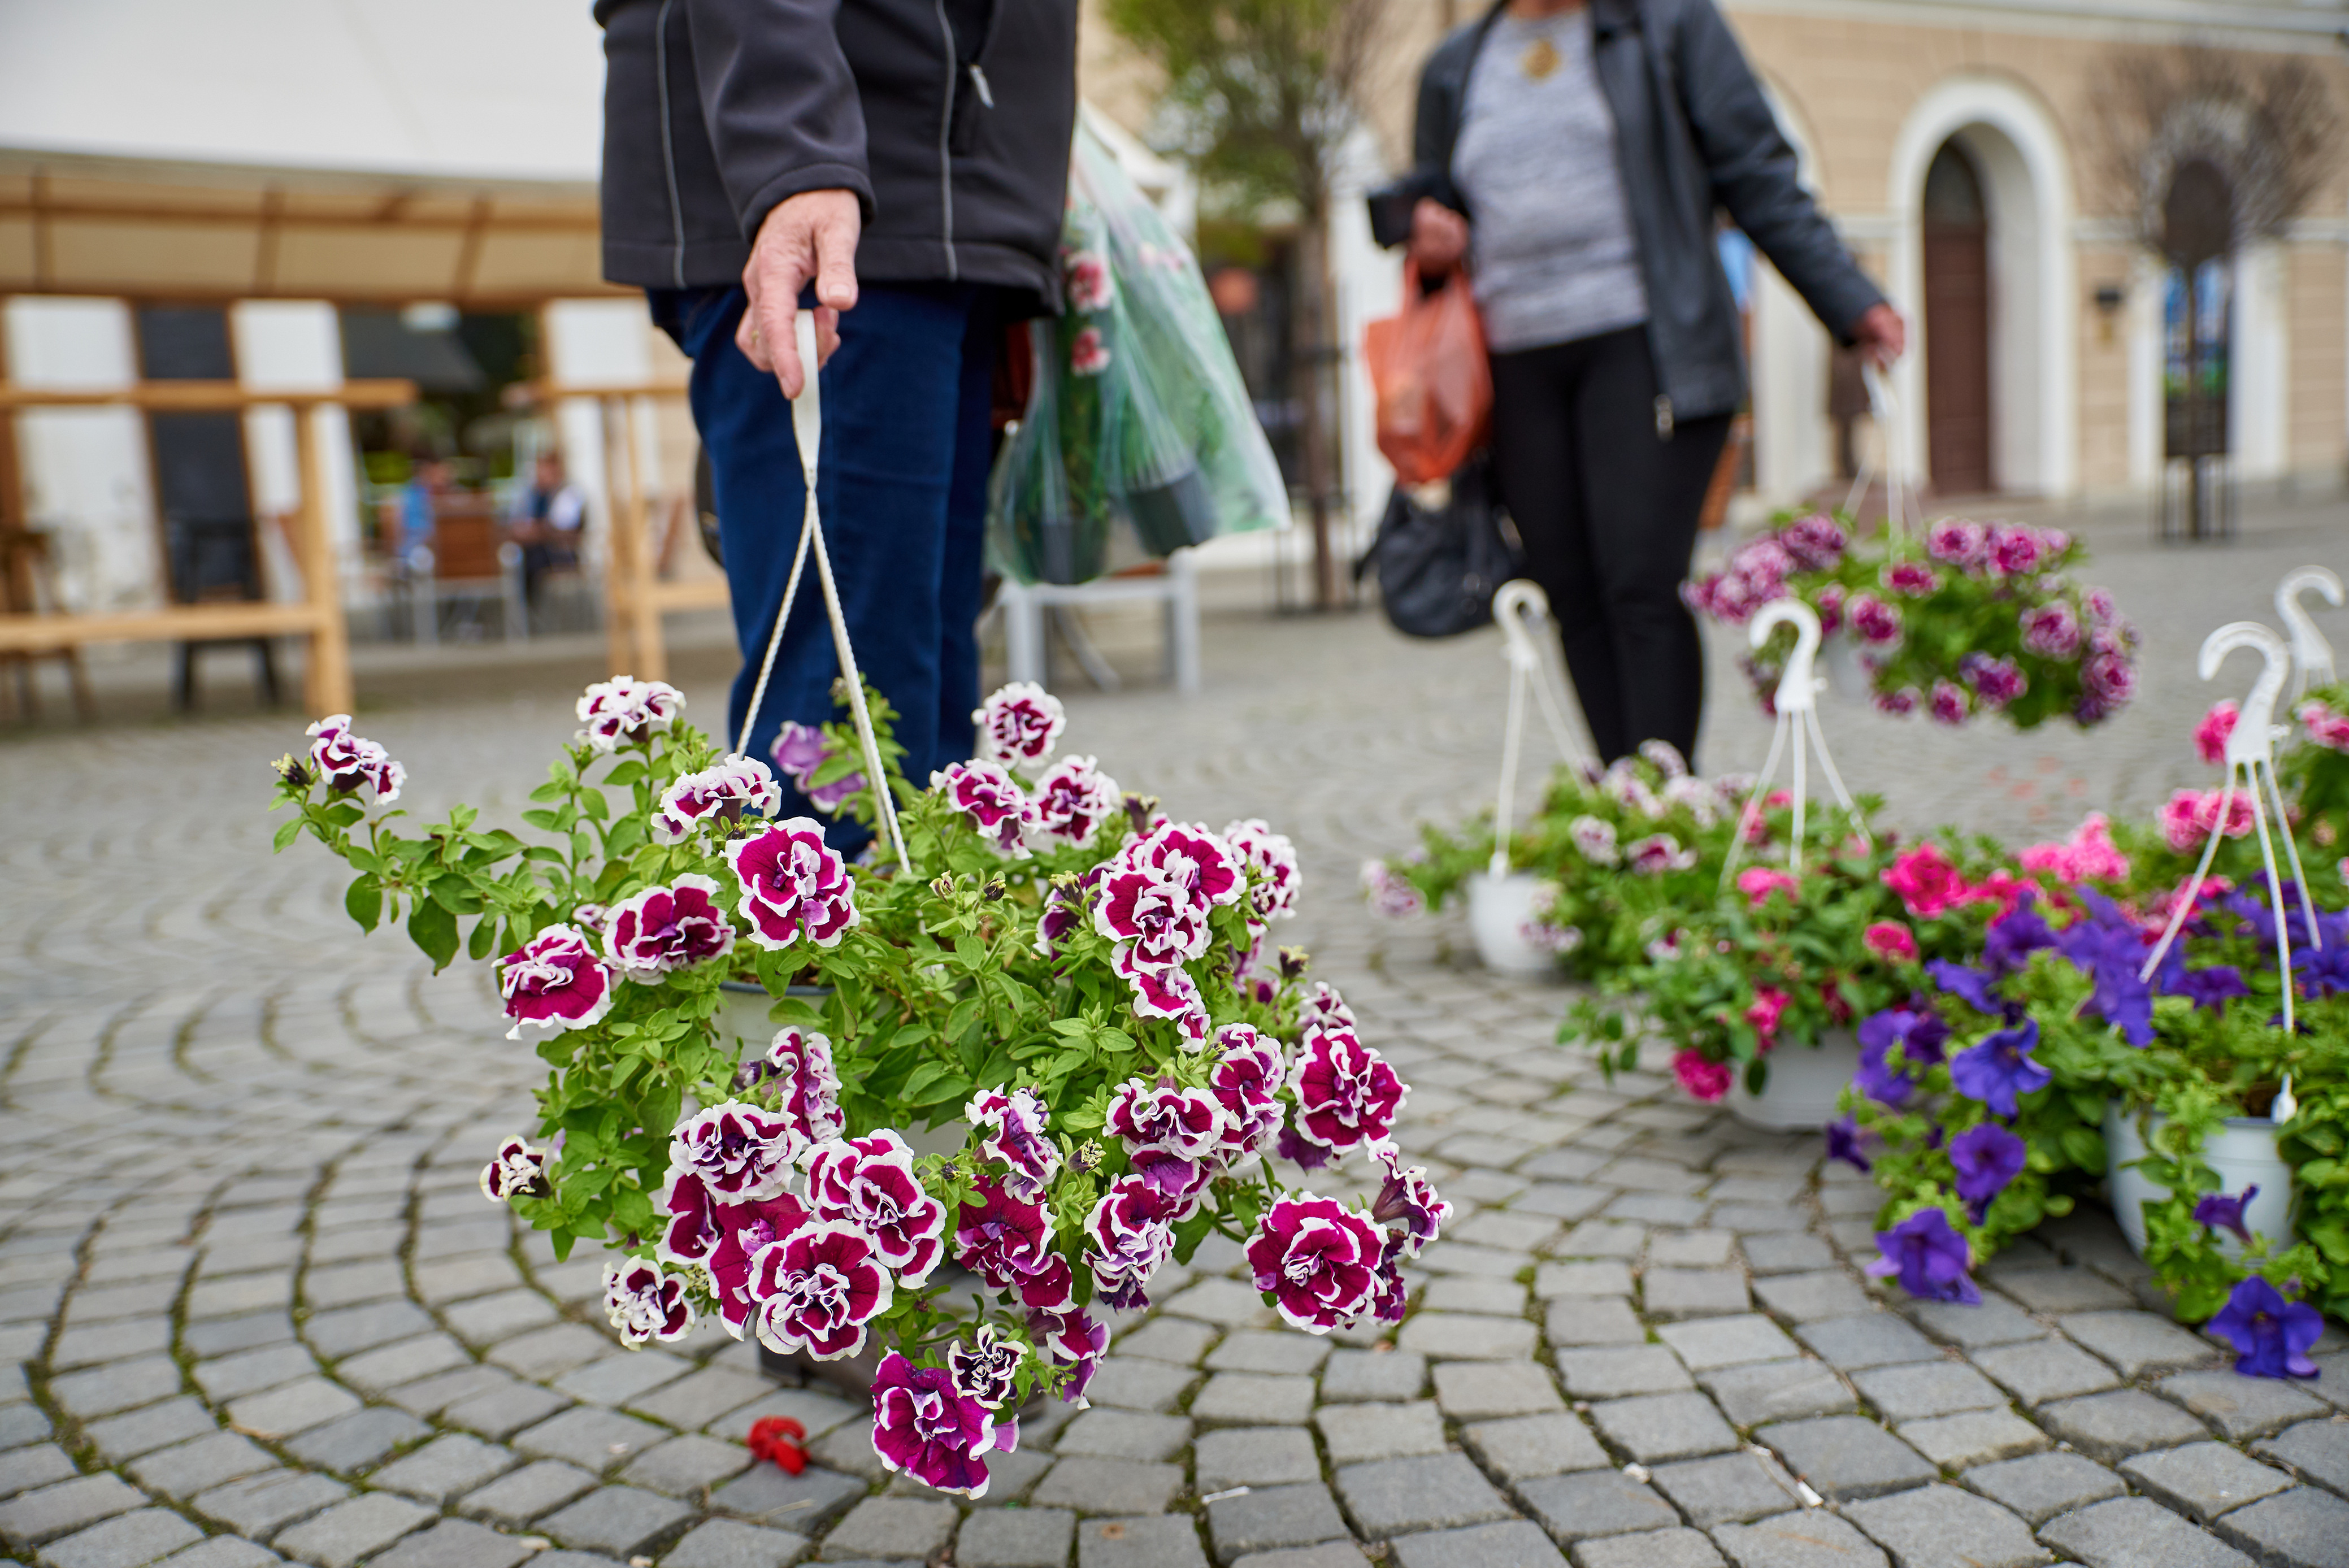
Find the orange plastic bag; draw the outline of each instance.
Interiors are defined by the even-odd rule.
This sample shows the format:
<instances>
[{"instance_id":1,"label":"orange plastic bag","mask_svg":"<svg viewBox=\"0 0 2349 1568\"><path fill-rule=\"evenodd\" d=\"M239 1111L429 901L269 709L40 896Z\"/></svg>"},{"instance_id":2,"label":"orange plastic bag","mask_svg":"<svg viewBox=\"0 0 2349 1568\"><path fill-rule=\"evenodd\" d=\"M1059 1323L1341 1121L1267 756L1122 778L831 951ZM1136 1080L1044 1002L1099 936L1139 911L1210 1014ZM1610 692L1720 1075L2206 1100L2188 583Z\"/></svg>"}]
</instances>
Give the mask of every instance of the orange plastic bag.
<instances>
[{"instance_id":1,"label":"orange plastic bag","mask_svg":"<svg viewBox=\"0 0 2349 1568\"><path fill-rule=\"evenodd\" d=\"M1445 478L1486 440L1493 395L1485 340L1464 270L1455 268L1441 287L1423 296L1415 263L1405 262L1402 306L1397 315L1371 322L1366 329L1364 353L1376 394L1377 444L1403 485L1419 485Z\"/></svg>"}]
</instances>

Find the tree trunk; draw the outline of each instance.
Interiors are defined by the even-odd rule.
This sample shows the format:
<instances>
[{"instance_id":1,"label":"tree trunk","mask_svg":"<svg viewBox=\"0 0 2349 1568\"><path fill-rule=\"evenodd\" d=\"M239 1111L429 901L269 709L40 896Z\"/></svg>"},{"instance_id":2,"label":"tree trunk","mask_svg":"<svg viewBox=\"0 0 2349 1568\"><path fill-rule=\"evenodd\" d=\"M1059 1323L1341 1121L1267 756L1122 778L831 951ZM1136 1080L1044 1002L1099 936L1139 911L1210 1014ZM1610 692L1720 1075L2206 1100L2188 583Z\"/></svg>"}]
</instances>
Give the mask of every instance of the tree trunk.
<instances>
[{"instance_id":1,"label":"tree trunk","mask_svg":"<svg viewBox=\"0 0 2349 1568\"><path fill-rule=\"evenodd\" d=\"M1331 294L1325 227L1327 201L1309 201L1300 227L1297 258L1298 295L1291 321L1292 350L1302 431L1302 460L1314 545L1315 607L1325 612L1340 607L1340 573L1332 540L1335 456L1324 412L1328 366L1330 362L1329 309Z\"/></svg>"}]
</instances>

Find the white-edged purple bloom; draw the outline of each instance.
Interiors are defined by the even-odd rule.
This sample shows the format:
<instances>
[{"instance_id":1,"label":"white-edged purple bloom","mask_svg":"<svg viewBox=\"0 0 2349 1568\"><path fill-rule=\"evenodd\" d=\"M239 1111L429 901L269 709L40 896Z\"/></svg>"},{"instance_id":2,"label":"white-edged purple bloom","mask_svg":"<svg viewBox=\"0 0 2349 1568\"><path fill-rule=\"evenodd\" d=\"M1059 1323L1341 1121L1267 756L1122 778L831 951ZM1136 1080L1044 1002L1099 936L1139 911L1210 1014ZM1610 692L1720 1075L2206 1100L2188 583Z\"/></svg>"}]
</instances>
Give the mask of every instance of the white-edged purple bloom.
<instances>
[{"instance_id":1,"label":"white-edged purple bloom","mask_svg":"<svg viewBox=\"0 0 2349 1568\"><path fill-rule=\"evenodd\" d=\"M1255 873L1247 894L1255 920L1261 922L1294 916L1302 879L1297 852L1289 838L1271 830L1268 823L1258 818L1231 821L1223 831L1223 838Z\"/></svg>"},{"instance_id":2,"label":"white-edged purple bloom","mask_svg":"<svg viewBox=\"0 0 2349 1568\"><path fill-rule=\"evenodd\" d=\"M1966 570L1978 569L1986 560L1989 542L1987 529L1978 521L1951 520L1934 525L1929 530L1927 546L1929 554L1935 560Z\"/></svg>"},{"instance_id":3,"label":"white-edged purple bloom","mask_svg":"<svg viewBox=\"0 0 2349 1568\"><path fill-rule=\"evenodd\" d=\"M626 675L589 686L577 702L576 714L583 727L576 737L600 753L610 753L625 741L641 741L652 733L667 730L686 703L681 693L663 681L638 681Z\"/></svg>"},{"instance_id":4,"label":"white-edged purple bloom","mask_svg":"<svg viewBox=\"0 0 2349 1568\"><path fill-rule=\"evenodd\" d=\"M804 1135L790 1118L745 1101L730 1100L699 1111L679 1122L672 1131L672 1166L697 1173L714 1198L726 1203L771 1199L783 1191L806 1145Z\"/></svg>"},{"instance_id":5,"label":"white-edged purple bloom","mask_svg":"<svg viewBox=\"0 0 2349 1568\"><path fill-rule=\"evenodd\" d=\"M1048 759L1066 725L1066 713L1061 702L1034 682L1012 682L994 691L972 715L983 757L1025 772L1032 772Z\"/></svg>"},{"instance_id":6,"label":"white-edged purple bloom","mask_svg":"<svg viewBox=\"0 0 2349 1568\"><path fill-rule=\"evenodd\" d=\"M1259 1150L1279 1130L1282 1115L1278 1095L1286 1077L1286 1066L1278 1041L1245 1024L1233 1024L1216 1032L1217 1055L1209 1071L1209 1087L1226 1113L1220 1159L1228 1165Z\"/></svg>"},{"instance_id":7,"label":"white-edged purple bloom","mask_svg":"<svg viewBox=\"0 0 2349 1568\"><path fill-rule=\"evenodd\" d=\"M1379 1293L1379 1271L1387 1249L1383 1230L1336 1202L1307 1191L1278 1200L1260 1220L1257 1233L1244 1249L1257 1290L1271 1295L1278 1312L1291 1326L1313 1334L1324 1334L1369 1310Z\"/></svg>"},{"instance_id":8,"label":"white-edged purple bloom","mask_svg":"<svg viewBox=\"0 0 2349 1568\"><path fill-rule=\"evenodd\" d=\"M519 1040L525 1027L539 1029L546 1036L596 1024L609 1012L614 1001L614 976L583 933L569 924L547 926L523 946L499 961L498 978L505 1016L514 1022L506 1037Z\"/></svg>"},{"instance_id":9,"label":"white-edged purple bloom","mask_svg":"<svg viewBox=\"0 0 2349 1568\"><path fill-rule=\"evenodd\" d=\"M1026 858L1030 853L1025 841L1028 833L1039 825L1036 809L1011 774L998 762L978 760L955 763L931 774L931 784L997 853L1011 858Z\"/></svg>"},{"instance_id":10,"label":"white-edged purple bloom","mask_svg":"<svg viewBox=\"0 0 2349 1568\"><path fill-rule=\"evenodd\" d=\"M1144 1287L1173 1251L1172 1218L1175 1206L1143 1176L1129 1174L1115 1181L1095 1205L1085 1222L1085 1262L1096 1284L1096 1299L1112 1312L1145 1309L1150 1303Z\"/></svg>"},{"instance_id":11,"label":"white-edged purple bloom","mask_svg":"<svg viewBox=\"0 0 2349 1568\"><path fill-rule=\"evenodd\" d=\"M1971 702L1968 693L1964 687L1945 678L1939 678L1935 682L1930 694L1929 709L1931 718L1936 722L1953 727L1963 725L1971 715Z\"/></svg>"},{"instance_id":12,"label":"white-edged purple bloom","mask_svg":"<svg viewBox=\"0 0 2349 1568\"><path fill-rule=\"evenodd\" d=\"M1961 676L1975 692L1982 707L1994 711L2004 707L2028 690L2028 678L2015 661L1971 652L1961 660Z\"/></svg>"},{"instance_id":13,"label":"white-edged purple bloom","mask_svg":"<svg viewBox=\"0 0 2349 1568\"><path fill-rule=\"evenodd\" d=\"M1301 1037L1309 1037L1321 1030L1334 1028L1352 1030L1358 1027L1356 1017L1338 989L1325 982L1316 980L1299 1002L1298 1012L1298 1025Z\"/></svg>"},{"instance_id":14,"label":"white-edged purple bloom","mask_svg":"<svg viewBox=\"0 0 2349 1568\"><path fill-rule=\"evenodd\" d=\"M621 902L611 909L605 927L606 952L628 979L643 985L659 984L668 974L723 956L734 947L735 931L719 902L719 887L716 880L696 873L684 873L669 885L645 889Z\"/></svg>"},{"instance_id":15,"label":"white-edged purple bloom","mask_svg":"<svg viewBox=\"0 0 2349 1568\"><path fill-rule=\"evenodd\" d=\"M1033 1352L1020 1340L999 1336L992 1325L980 1323L968 1340L956 1340L947 1347L947 1364L957 1391L997 1411L1018 1404L1018 1372Z\"/></svg>"},{"instance_id":16,"label":"white-edged purple bloom","mask_svg":"<svg viewBox=\"0 0 2349 1568\"><path fill-rule=\"evenodd\" d=\"M1620 862L1621 857L1617 830L1612 824L1593 815L1582 814L1572 819L1568 824L1569 838L1582 857L1593 864L1604 867L1613 867Z\"/></svg>"},{"instance_id":17,"label":"white-edged purple bloom","mask_svg":"<svg viewBox=\"0 0 2349 1568\"><path fill-rule=\"evenodd\" d=\"M1123 813L1123 795L1115 780L1099 771L1094 757L1071 755L1053 764L1038 780L1030 797L1036 816L1032 830L1038 839L1054 846L1080 846L1091 841L1102 825Z\"/></svg>"},{"instance_id":18,"label":"white-edged purple bloom","mask_svg":"<svg viewBox=\"0 0 2349 1568\"><path fill-rule=\"evenodd\" d=\"M516 1196L538 1198L549 1195L552 1190L546 1172L549 1150L530 1145L521 1135L513 1135L500 1142L490 1163L483 1168L480 1179L481 1191L492 1202L507 1202Z\"/></svg>"},{"instance_id":19,"label":"white-edged purple bloom","mask_svg":"<svg viewBox=\"0 0 2349 1568\"><path fill-rule=\"evenodd\" d=\"M723 758L710 768L680 777L665 790L649 823L649 835L657 844L680 843L705 820L733 821L747 814L765 817L781 810L781 789L774 774L763 762L735 754Z\"/></svg>"},{"instance_id":20,"label":"white-edged purple bloom","mask_svg":"<svg viewBox=\"0 0 2349 1568\"><path fill-rule=\"evenodd\" d=\"M755 1330L761 1344L781 1354L802 1349L820 1361L854 1356L864 1347L870 1320L891 1308L894 1295L892 1278L874 1239L856 1225L840 1222L812 1222L761 1249L752 1259L748 1295L757 1305Z\"/></svg>"},{"instance_id":21,"label":"white-edged purple bloom","mask_svg":"<svg viewBox=\"0 0 2349 1568\"><path fill-rule=\"evenodd\" d=\"M896 1274L899 1284L910 1288L924 1284L945 1254L946 1206L924 1189L915 1176L913 1150L893 1131L885 1130L866 1138L820 1143L806 1157L809 1208L817 1221L841 1221L857 1226L875 1242L882 1261Z\"/></svg>"},{"instance_id":22,"label":"white-edged purple bloom","mask_svg":"<svg viewBox=\"0 0 2349 1568\"><path fill-rule=\"evenodd\" d=\"M1405 919L1423 913L1426 906L1424 897L1408 879L1393 871L1384 861L1367 858L1361 864L1360 875L1361 883L1372 913L1387 919Z\"/></svg>"},{"instance_id":23,"label":"white-edged purple bloom","mask_svg":"<svg viewBox=\"0 0 2349 1568\"><path fill-rule=\"evenodd\" d=\"M1372 1151L1387 1173L1372 1207L1371 1217L1381 1224L1401 1224L1401 1244L1406 1255L1415 1258L1438 1237L1441 1226L1450 1219L1454 1207L1440 1197L1423 1167L1402 1165L1401 1153L1390 1140L1372 1145Z\"/></svg>"},{"instance_id":24,"label":"white-edged purple bloom","mask_svg":"<svg viewBox=\"0 0 2349 1568\"><path fill-rule=\"evenodd\" d=\"M1690 869L1696 864L1697 856L1694 851L1682 848L1676 837L1668 833L1657 833L1634 841L1625 848L1624 854L1630 870L1640 874L1653 875Z\"/></svg>"},{"instance_id":25,"label":"white-edged purple bloom","mask_svg":"<svg viewBox=\"0 0 2349 1568\"><path fill-rule=\"evenodd\" d=\"M2078 651L2081 642L2081 630L2077 615L2069 602L2060 600L2029 608L2021 614L2022 640L2025 650L2044 658L2070 660Z\"/></svg>"},{"instance_id":26,"label":"white-edged purple bloom","mask_svg":"<svg viewBox=\"0 0 2349 1568\"><path fill-rule=\"evenodd\" d=\"M1297 1107L1296 1129L1303 1138L1331 1154L1341 1156L1362 1145L1388 1138L1409 1088L1378 1052L1363 1045L1350 1030L1330 1028L1312 1032L1301 1045L1290 1082Z\"/></svg>"},{"instance_id":27,"label":"white-edged purple bloom","mask_svg":"<svg viewBox=\"0 0 2349 1568\"><path fill-rule=\"evenodd\" d=\"M695 1315L681 1278L665 1274L654 1262L629 1257L608 1264L604 1274L605 1311L624 1344L633 1348L653 1341L672 1342L685 1337L691 1330Z\"/></svg>"},{"instance_id":28,"label":"white-edged purple bloom","mask_svg":"<svg viewBox=\"0 0 2349 1568\"><path fill-rule=\"evenodd\" d=\"M975 1094L966 1106L966 1119L985 1132L978 1148L980 1159L1001 1161L1008 1169L1003 1186L1014 1199L1029 1202L1037 1202L1062 1166L1062 1153L1048 1132L1049 1108L1031 1088L998 1087Z\"/></svg>"},{"instance_id":29,"label":"white-edged purple bloom","mask_svg":"<svg viewBox=\"0 0 2349 1568\"><path fill-rule=\"evenodd\" d=\"M377 805L396 802L405 780L405 766L391 758L383 746L350 733L351 715L332 715L307 727L311 738L310 756L315 771L329 789L342 794L365 789Z\"/></svg>"},{"instance_id":30,"label":"white-edged purple bloom","mask_svg":"<svg viewBox=\"0 0 2349 1568\"><path fill-rule=\"evenodd\" d=\"M805 937L817 946L835 946L857 918L852 880L841 856L824 842L822 827L811 818L794 818L771 825L754 836L730 841L723 852L741 888L738 910L750 925L749 939L764 948L782 949Z\"/></svg>"},{"instance_id":31,"label":"white-edged purple bloom","mask_svg":"<svg viewBox=\"0 0 2349 1568\"><path fill-rule=\"evenodd\" d=\"M1847 607L1847 617L1852 632L1862 642L1872 646L1883 646L1899 641L1902 634L1902 616L1898 608L1873 594L1864 593L1852 596Z\"/></svg>"},{"instance_id":32,"label":"white-edged purple bloom","mask_svg":"<svg viewBox=\"0 0 2349 1568\"><path fill-rule=\"evenodd\" d=\"M958 1390L948 1368L916 1366L894 1349L883 1359L873 1385L873 1446L887 1470L907 1474L933 1490L978 1498L984 1495L990 1480L984 1456L1002 1446L992 1414L982 1402Z\"/></svg>"},{"instance_id":33,"label":"white-edged purple bloom","mask_svg":"<svg viewBox=\"0 0 2349 1568\"><path fill-rule=\"evenodd\" d=\"M1929 596L1940 587L1940 574L1927 562L1917 561L1889 562L1879 574L1879 581L1886 591L1898 596L1914 598Z\"/></svg>"},{"instance_id":34,"label":"white-edged purple bloom","mask_svg":"<svg viewBox=\"0 0 2349 1568\"><path fill-rule=\"evenodd\" d=\"M781 1112L791 1119L805 1140L813 1145L843 1138L846 1121L839 1105L841 1085L828 1037L820 1032L788 1026L775 1034L758 1078L775 1083Z\"/></svg>"},{"instance_id":35,"label":"white-edged purple bloom","mask_svg":"<svg viewBox=\"0 0 2349 1568\"><path fill-rule=\"evenodd\" d=\"M1226 1130L1226 1117L1217 1099L1206 1089L1179 1088L1171 1082L1156 1084L1143 1078L1131 1078L1119 1087L1109 1104L1105 1130L1136 1151L1159 1148L1187 1161L1202 1161L1218 1150Z\"/></svg>"}]
</instances>

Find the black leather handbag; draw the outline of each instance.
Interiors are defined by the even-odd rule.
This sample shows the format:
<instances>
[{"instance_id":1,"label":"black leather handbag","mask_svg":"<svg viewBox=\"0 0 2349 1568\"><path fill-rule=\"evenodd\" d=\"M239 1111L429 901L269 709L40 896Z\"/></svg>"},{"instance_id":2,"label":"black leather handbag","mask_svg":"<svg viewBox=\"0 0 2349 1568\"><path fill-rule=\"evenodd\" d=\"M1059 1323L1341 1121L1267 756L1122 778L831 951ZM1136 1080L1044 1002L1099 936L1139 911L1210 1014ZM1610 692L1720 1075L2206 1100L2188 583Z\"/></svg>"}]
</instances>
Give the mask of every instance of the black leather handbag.
<instances>
[{"instance_id":1,"label":"black leather handbag","mask_svg":"<svg viewBox=\"0 0 2349 1568\"><path fill-rule=\"evenodd\" d=\"M1473 454L1451 477L1449 497L1440 508L1423 505L1400 485L1392 493L1372 544L1355 567L1357 579L1375 570L1384 611L1391 624L1406 635L1426 638L1452 637L1490 623L1493 595L1505 583L1524 574L1522 550L1496 495L1487 452Z\"/></svg>"}]
</instances>

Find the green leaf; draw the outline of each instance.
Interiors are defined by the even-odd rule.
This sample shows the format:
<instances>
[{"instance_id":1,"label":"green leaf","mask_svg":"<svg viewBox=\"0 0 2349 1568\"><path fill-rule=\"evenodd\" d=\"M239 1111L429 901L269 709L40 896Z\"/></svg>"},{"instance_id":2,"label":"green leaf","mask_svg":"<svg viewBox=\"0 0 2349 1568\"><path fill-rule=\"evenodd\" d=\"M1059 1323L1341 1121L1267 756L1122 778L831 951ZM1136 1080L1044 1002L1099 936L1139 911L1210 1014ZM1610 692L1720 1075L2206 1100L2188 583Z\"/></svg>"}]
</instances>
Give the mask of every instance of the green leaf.
<instances>
[{"instance_id":1,"label":"green leaf","mask_svg":"<svg viewBox=\"0 0 2349 1568\"><path fill-rule=\"evenodd\" d=\"M459 938L456 916L443 905L430 899L417 900L407 927L411 939L432 959L436 974L452 960L458 949Z\"/></svg>"},{"instance_id":2,"label":"green leaf","mask_svg":"<svg viewBox=\"0 0 2349 1568\"><path fill-rule=\"evenodd\" d=\"M495 915L485 915L476 922L467 944L468 956L471 960L478 962L487 958L492 953L498 923Z\"/></svg>"},{"instance_id":3,"label":"green leaf","mask_svg":"<svg viewBox=\"0 0 2349 1568\"><path fill-rule=\"evenodd\" d=\"M305 819L297 817L280 824L274 836L273 853L281 851L297 837L305 825Z\"/></svg>"},{"instance_id":4,"label":"green leaf","mask_svg":"<svg viewBox=\"0 0 2349 1568\"><path fill-rule=\"evenodd\" d=\"M378 878L371 873L359 876L347 889L345 899L346 909L363 930L372 932L381 918L383 897L381 885Z\"/></svg>"}]
</instances>

